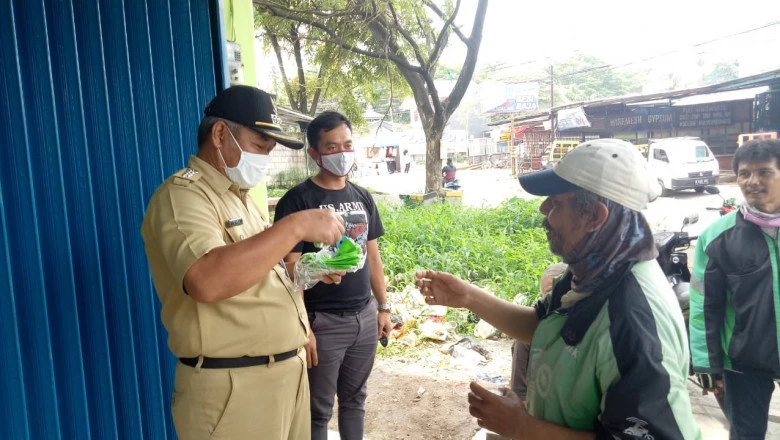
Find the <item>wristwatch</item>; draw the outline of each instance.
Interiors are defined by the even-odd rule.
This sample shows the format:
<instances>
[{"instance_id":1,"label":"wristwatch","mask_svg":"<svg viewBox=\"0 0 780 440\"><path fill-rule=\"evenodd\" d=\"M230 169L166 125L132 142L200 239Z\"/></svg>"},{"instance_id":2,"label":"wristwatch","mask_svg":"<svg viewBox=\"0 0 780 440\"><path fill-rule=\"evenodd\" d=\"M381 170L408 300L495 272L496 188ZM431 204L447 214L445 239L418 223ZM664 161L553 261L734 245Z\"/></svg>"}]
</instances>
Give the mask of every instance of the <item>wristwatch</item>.
<instances>
[{"instance_id":1,"label":"wristwatch","mask_svg":"<svg viewBox=\"0 0 780 440\"><path fill-rule=\"evenodd\" d=\"M388 314L391 310L391 305L390 303L386 303L384 304L378 304L378 311L381 312L388 312Z\"/></svg>"}]
</instances>

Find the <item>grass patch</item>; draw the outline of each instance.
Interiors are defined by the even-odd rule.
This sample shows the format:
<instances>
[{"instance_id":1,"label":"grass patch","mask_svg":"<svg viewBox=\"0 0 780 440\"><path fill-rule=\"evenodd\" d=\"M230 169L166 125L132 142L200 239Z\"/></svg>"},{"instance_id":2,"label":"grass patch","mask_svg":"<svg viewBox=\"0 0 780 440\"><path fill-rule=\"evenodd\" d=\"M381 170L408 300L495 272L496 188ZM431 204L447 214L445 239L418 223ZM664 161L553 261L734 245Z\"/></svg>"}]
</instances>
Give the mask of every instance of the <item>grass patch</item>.
<instances>
[{"instance_id":1,"label":"grass patch","mask_svg":"<svg viewBox=\"0 0 780 440\"><path fill-rule=\"evenodd\" d=\"M386 273L389 277L388 289L399 290L414 282L414 271L425 269L448 272L488 290L505 299L523 304L532 304L538 296L540 275L546 267L557 260L549 251L542 223L542 217L538 210L539 202L513 198L492 209L476 208L439 203L427 206L393 206L381 203L379 207L386 233L379 241ZM473 327L474 320L467 311L452 311L448 320L461 327L458 331Z\"/></svg>"}]
</instances>

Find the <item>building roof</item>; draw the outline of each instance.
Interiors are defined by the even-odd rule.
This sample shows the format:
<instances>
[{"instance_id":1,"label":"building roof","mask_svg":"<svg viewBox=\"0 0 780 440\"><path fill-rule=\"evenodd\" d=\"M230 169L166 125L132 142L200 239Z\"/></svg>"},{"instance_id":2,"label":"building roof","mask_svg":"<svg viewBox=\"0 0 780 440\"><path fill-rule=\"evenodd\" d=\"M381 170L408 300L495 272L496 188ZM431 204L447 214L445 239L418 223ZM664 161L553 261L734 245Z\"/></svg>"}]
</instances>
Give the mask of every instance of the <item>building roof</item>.
<instances>
[{"instance_id":1,"label":"building roof","mask_svg":"<svg viewBox=\"0 0 780 440\"><path fill-rule=\"evenodd\" d=\"M565 109L580 107L588 108L622 104L626 105L643 103L647 104L662 100L668 103L674 101L674 105L693 105L691 104L680 104L679 101L685 98L703 95L709 95L724 92L732 92L744 90L746 94L751 90L755 90L760 87L780 87L780 69L707 86L688 89L660 92L648 94L636 94L572 103L554 107L551 111L533 114L514 119L515 123L523 123L545 116L549 120L550 114ZM511 118L490 123L489 126L501 125L511 123ZM735 99L722 99L726 101ZM740 99L751 99L749 97Z\"/></svg>"},{"instance_id":2,"label":"building roof","mask_svg":"<svg viewBox=\"0 0 780 440\"><path fill-rule=\"evenodd\" d=\"M290 123L294 123L303 122L307 123L313 120L312 116L298 112L288 108L281 106L277 106L277 111L281 119L285 122Z\"/></svg>"}]
</instances>

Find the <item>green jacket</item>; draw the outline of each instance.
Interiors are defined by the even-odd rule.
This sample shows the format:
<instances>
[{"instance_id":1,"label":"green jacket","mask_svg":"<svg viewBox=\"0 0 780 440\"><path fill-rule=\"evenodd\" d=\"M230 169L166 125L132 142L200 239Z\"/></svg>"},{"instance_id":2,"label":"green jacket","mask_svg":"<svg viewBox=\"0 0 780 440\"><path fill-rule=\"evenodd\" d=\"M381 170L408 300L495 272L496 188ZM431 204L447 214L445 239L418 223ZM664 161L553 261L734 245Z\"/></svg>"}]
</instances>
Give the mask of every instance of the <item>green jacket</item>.
<instances>
[{"instance_id":1,"label":"green jacket","mask_svg":"<svg viewBox=\"0 0 780 440\"><path fill-rule=\"evenodd\" d=\"M532 340L529 363L527 407L529 414L540 419L576 430L597 433L598 439L643 439L647 440L700 439L701 434L693 417L686 384L689 357L683 317L674 294L656 261L639 262L607 279L593 294L568 308L561 308L561 297L570 290L572 274L568 273L556 283L553 293L536 305L540 321Z\"/></svg>"},{"instance_id":2,"label":"green jacket","mask_svg":"<svg viewBox=\"0 0 780 440\"><path fill-rule=\"evenodd\" d=\"M762 231L760 227L746 221L740 212L736 211L722 217L703 232L697 240L691 284L690 311L690 334L693 365L696 372L717 374L726 369L742 372L770 375L780 379L780 325L778 321L780 306L780 295L778 271L778 242Z\"/></svg>"}]
</instances>

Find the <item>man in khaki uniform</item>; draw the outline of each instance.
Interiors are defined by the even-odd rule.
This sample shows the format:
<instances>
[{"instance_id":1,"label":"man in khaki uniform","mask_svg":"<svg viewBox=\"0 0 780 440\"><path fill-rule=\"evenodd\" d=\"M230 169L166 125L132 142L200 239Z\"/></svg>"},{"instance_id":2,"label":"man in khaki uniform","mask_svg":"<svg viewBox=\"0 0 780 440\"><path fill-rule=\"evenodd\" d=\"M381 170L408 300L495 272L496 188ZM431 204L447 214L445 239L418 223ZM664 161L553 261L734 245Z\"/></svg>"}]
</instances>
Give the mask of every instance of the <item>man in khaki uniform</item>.
<instances>
[{"instance_id":1,"label":"man in khaki uniform","mask_svg":"<svg viewBox=\"0 0 780 440\"><path fill-rule=\"evenodd\" d=\"M299 241L337 242L344 233L343 221L330 210L310 209L290 216L270 226L246 192L263 178L271 161L268 155L277 143L299 150L304 145L280 130L270 95L249 86L234 86L219 93L206 107L198 132L198 154L189 158L188 167L174 174L157 189L149 203L141 231L156 291L162 304L161 319L169 334L169 348L178 359L172 403L173 420L179 439L249 439L294 440L310 438L309 394L304 346L308 341L308 321L301 295L297 293L280 261Z\"/></svg>"}]
</instances>

